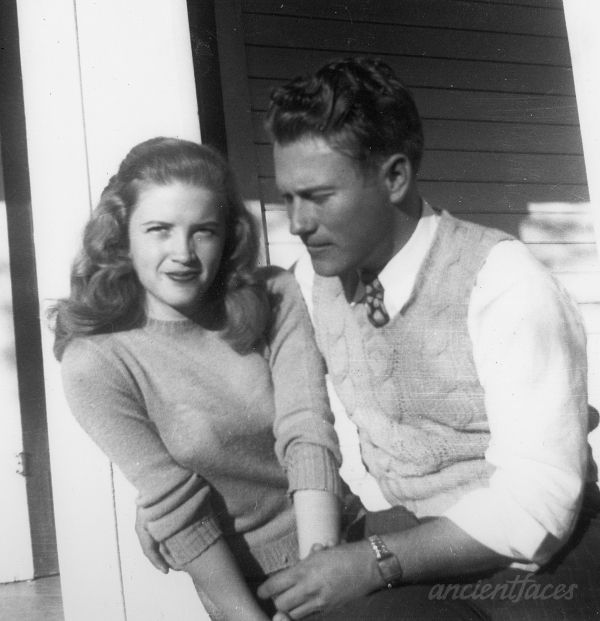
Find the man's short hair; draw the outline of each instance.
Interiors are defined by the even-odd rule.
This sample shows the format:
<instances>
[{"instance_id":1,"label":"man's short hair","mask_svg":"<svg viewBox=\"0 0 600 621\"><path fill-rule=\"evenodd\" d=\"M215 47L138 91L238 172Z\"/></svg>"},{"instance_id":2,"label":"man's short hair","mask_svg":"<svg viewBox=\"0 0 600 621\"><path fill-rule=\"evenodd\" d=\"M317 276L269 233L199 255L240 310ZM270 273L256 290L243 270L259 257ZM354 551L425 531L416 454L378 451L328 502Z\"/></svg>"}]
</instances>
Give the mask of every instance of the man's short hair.
<instances>
[{"instance_id":1,"label":"man's short hair","mask_svg":"<svg viewBox=\"0 0 600 621\"><path fill-rule=\"evenodd\" d=\"M406 155L416 173L420 165L424 142L421 120L412 95L396 76L390 66L379 59L358 57L336 60L327 64L311 75L297 77L285 85L273 89L265 123L266 128L273 140L282 146L307 137L324 138L331 147L357 160L366 170L390 154L399 153Z\"/></svg>"}]
</instances>

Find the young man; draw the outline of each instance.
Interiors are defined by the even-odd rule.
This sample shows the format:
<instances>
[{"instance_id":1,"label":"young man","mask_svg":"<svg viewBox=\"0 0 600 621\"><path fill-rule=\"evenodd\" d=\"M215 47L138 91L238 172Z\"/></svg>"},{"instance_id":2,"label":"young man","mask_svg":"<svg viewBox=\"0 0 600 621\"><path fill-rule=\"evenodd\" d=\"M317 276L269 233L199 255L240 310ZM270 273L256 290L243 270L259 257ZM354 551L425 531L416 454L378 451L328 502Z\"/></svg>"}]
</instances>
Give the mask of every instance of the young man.
<instances>
[{"instance_id":1,"label":"young man","mask_svg":"<svg viewBox=\"0 0 600 621\"><path fill-rule=\"evenodd\" d=\"M588 546L599 545L598 530L579 519L588 468L585 334L576 308L562 288L519 242L503 232L464 222L430 206L419 194L417 176L423 148L421 122L413 99L386 64L378 60L348 59L328 64L313 75L274 89L266 123L273 139L276 180L288 211L291 232L301 238L309 254L295 268L313 317L317 339L336 393L356 431L357 445L345 447L345 467L358 474L349 484L372 513L367 516L366 539L317 551L294 567L272 577L258 590L290 618L301 618L318 610L334 611L325 618L347 618L427 618L427 601L437 597L469 605L480 618L587 618L600 607L590 588L600 576L595 553L584 558L586 545L574 545L583 536ZM375 513L390 507L405 507L411 514L394 511ZM461 580L465 589L442 590Z\"/></svg>"}]
</instances>

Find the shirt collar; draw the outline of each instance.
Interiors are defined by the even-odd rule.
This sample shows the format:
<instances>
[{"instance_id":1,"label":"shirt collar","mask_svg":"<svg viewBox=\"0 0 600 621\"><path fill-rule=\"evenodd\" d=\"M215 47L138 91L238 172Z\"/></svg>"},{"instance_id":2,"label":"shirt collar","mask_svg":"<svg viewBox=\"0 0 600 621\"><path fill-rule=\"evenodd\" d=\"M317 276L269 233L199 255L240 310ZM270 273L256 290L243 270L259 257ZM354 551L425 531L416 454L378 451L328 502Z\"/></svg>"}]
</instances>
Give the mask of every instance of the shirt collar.
<instances>
[{"instance_id":1,"label":"shirt collar","mask_svg":"<svg viewBox=\"0 0 600 621\"><path fill-rule=\"evenodd\" d=\"M421 216L413 233L406 244L394 255L379 274L378 278L384 289L384 304L390 317L396 316L403 308L408 301L413 291L419 271L432 245L439 223L440 217L439 213L435 212L427 202L423 200L423 207Z\"/></svg>"}]
</instances>

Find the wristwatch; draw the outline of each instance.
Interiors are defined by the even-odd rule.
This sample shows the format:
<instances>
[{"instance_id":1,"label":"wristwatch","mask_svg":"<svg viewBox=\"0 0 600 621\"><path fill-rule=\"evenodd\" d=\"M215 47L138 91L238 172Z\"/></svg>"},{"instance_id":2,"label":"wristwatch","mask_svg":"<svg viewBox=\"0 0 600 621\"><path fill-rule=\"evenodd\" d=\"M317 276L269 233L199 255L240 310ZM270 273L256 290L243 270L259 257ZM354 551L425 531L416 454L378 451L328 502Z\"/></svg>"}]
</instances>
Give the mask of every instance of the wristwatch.
<instances>
[{"instance_id":1,"label":"wristwatch","mask_svg":"<svg viewBox=\"0 0 600 621\"><path fill-rule=\"evenodd\" d=\"M398 557L390 551L382 540L378 535L371 535L367 539L376 558L378 569L381 576L388 589L401 580L403 576L403 571Z\"/></svg>"}]
</instances>

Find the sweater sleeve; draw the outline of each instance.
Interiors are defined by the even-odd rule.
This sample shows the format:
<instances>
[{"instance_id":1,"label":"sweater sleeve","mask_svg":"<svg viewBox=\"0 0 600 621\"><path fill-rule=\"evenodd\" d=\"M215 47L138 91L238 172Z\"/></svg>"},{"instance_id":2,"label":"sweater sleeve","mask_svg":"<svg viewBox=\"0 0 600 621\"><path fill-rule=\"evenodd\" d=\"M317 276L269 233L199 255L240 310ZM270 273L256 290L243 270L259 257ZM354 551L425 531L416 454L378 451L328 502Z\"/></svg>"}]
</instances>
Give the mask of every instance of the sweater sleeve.
<instances>
[{"instance_id":1,"label":"sweater sleeve","mask_svg":"<svg viewBox=\"0 0 600 621\"><path fill-rule=\"evenodd\" d=\"M147 416L142 397L135 383L120 360L90 339L77 339L68 346L62 361L63 384L68 403L75 418L92 439L138 490L137 502L148 530L154 539L161 543L162 552L171 566L178 569L198 556L220 537L221 532L211 509L208 483L196 474L182 467L173 459L161 440L154 424Z\"/></svg>"},{"instance_id":2,"label":"sweater sleeve","mask_svg":"<svg viewBox=\"0 0 600 621\"><path fill-rule=\"evenodd\" d=\"M269 357L273 383L276 413L274 432L276 439L275 450L288 475L290 493L302 489L312 489L329 491L341 497L341 486L338 470L341 460L326 389L324 362L317 348L311 322L298 286L293 276L284 270L270 268L267 272L267 284L273 312L271 327L268 337Z\"/></svg>"}]
</instances>

